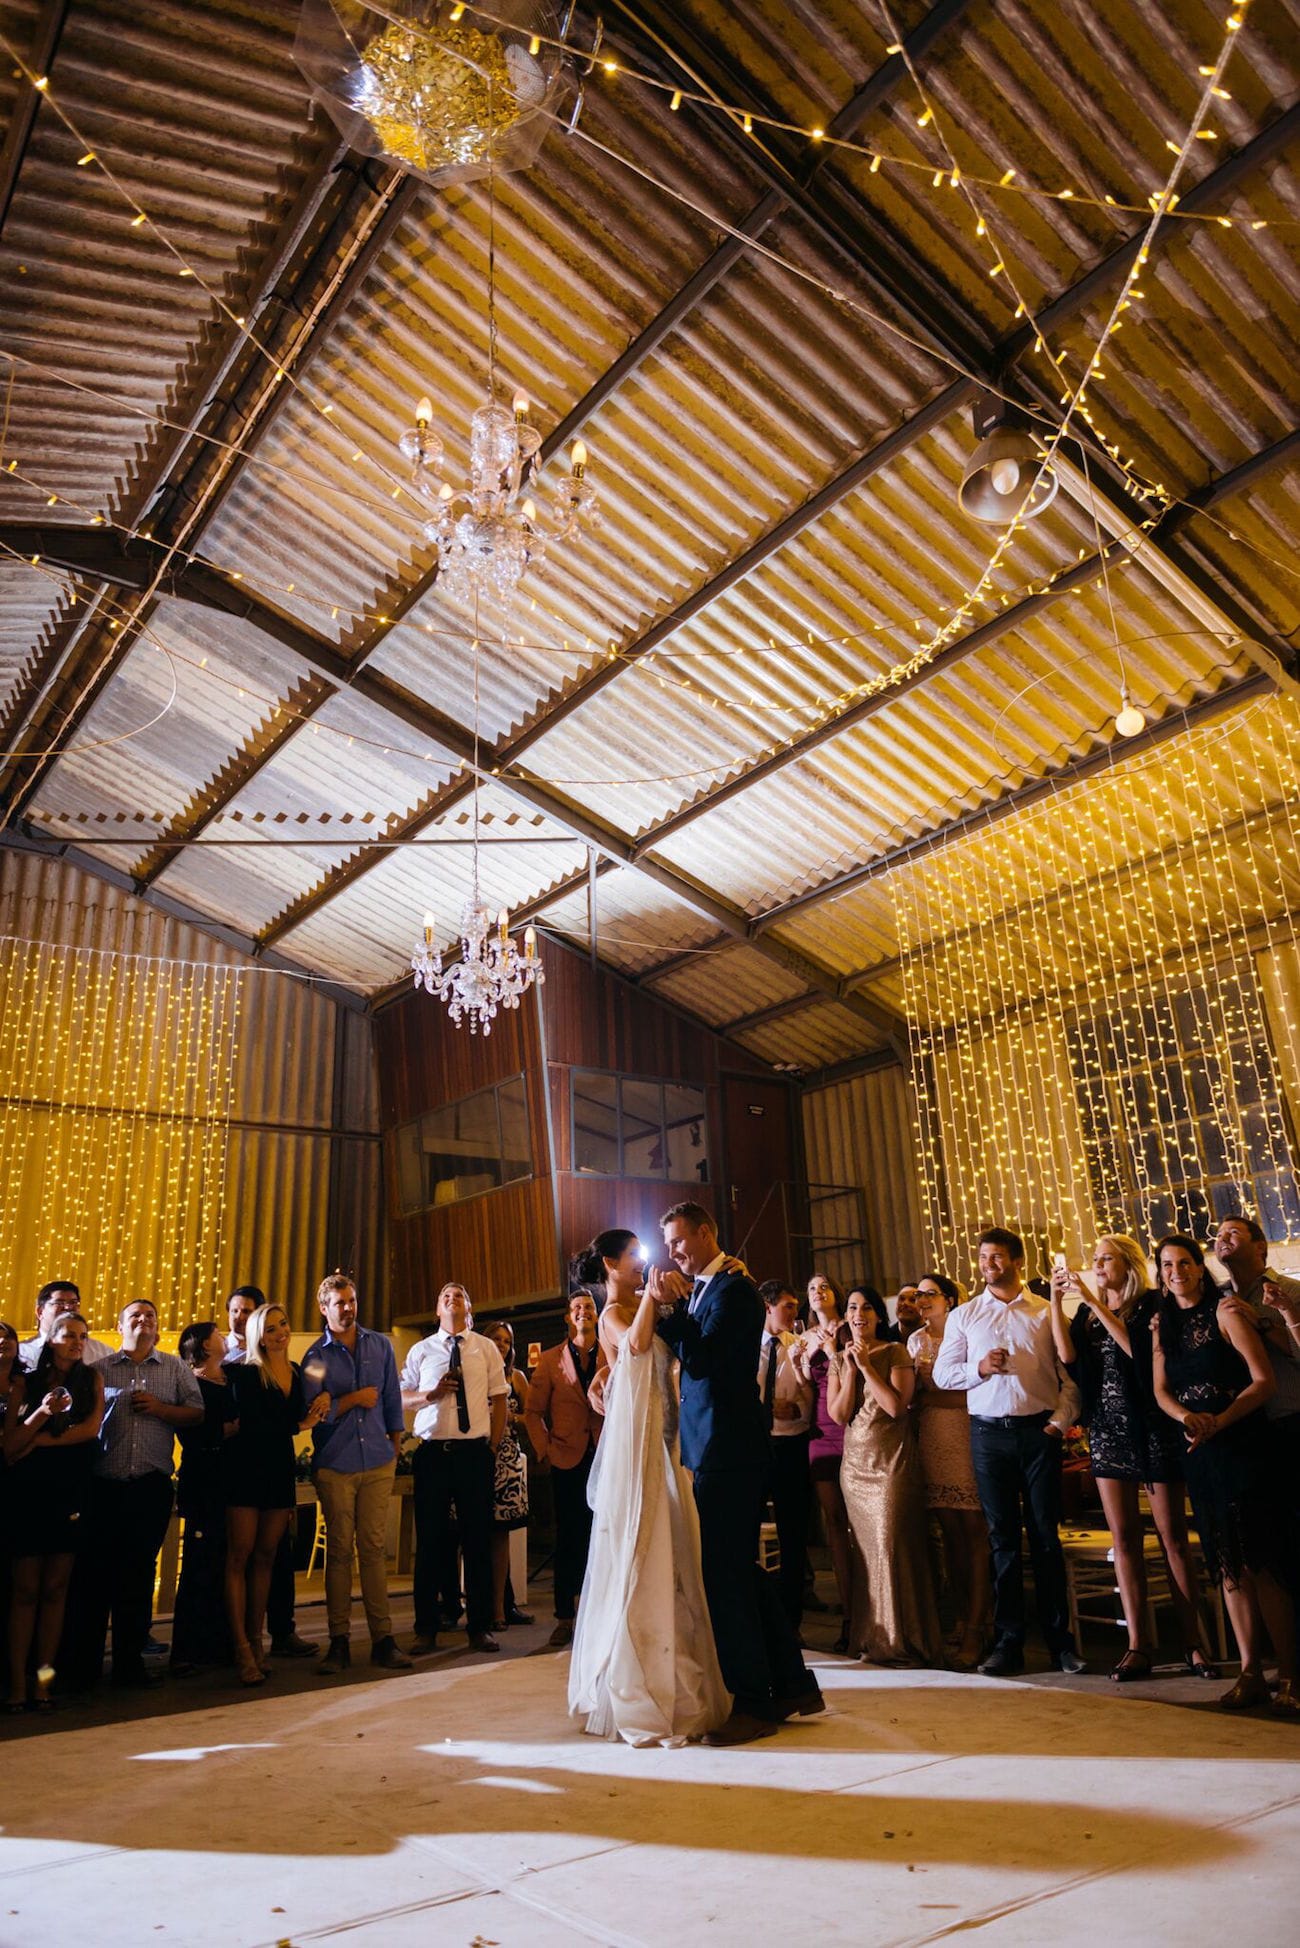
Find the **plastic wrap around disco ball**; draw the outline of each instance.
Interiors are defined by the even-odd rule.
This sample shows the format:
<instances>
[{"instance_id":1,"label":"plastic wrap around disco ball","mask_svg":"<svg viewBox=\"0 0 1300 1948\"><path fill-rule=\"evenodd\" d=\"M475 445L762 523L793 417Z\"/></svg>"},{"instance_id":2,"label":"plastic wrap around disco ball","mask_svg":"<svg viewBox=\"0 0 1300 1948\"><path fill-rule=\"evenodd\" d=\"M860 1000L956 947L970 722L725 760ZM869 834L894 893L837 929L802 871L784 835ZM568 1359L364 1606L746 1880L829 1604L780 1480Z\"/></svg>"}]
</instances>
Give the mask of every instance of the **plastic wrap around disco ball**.
<instances>
[{"instance_id":1,"label":"plastic wrap around disco ball","mask_svg":"<svg viewBox=\"0 0 1300 1948\"><path fill-rule=\"evenodd\" d=\"M561 31L549 9L526 0L493 0L486 13L425 0L303 0L294 61L352 149L408 169L438 186L531 165L548 129L563 82L561 49L554 44Z\"/></svg>"}]
</instances>

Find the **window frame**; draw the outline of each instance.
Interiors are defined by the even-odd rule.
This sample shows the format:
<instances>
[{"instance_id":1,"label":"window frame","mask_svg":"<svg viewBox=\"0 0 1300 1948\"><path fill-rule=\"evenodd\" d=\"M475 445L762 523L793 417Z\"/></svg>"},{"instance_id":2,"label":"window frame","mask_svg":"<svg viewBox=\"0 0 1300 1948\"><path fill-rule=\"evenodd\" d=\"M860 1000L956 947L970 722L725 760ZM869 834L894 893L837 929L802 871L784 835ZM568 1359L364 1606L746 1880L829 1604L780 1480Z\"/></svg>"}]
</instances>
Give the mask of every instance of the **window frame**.
<instances>
[{"instance_id":1,"label":"window frame","mask_svg":"<svg viewBox=\"0 0 1300 1948\"><path fill-rule=\"evenodd\" d=\"M681 1077L664 1077L637 1072L572 1065L569 1070L569 1134L571 1174L586 1178L652 1183L712 1183L713 1149L707 1086ZM617 1169L607 1171L580 1166L577 1118L579 1079L589 1077L607 1078L614 1083L615 1143L617 1147ZM623 1083L641 1084L658 1090L660 1140L664 1144L665 1162L662 1170L652 1173L627 1171L627 1140L624 1128ZM666 1091L670 1089L690 1089L698 1094L701 1104L700 1124L704 1133L704 1151L710 1174L704 1178L671 1175L669 1169Z\"/></svg>"},{"instance_id":2,"label":"window frame","mask_svg":"<svg viewBox=\"0 0 1300 1948\"><path fill-rule=\"evenodd\" d=\"M532 1108L529 1102L527 1075L522 1069L446 1103L434 1105L394 1127L394 1184L398 1218L409 1218L434 1210L445 1210L535 1179L538 1175L534 1137ZM496 1150L494 1160L499 1169L507 1162L502 1117L501 1090L519 1085L528 1143L528 1168L497 1183L439 1202L428 1196L411 1207L403 1203L403 1173L400 1147L405 1132L420 1129L426 1118L449 1116L480 1097L492 1096L496 1127Z\"/></svg>"}]
</instances>

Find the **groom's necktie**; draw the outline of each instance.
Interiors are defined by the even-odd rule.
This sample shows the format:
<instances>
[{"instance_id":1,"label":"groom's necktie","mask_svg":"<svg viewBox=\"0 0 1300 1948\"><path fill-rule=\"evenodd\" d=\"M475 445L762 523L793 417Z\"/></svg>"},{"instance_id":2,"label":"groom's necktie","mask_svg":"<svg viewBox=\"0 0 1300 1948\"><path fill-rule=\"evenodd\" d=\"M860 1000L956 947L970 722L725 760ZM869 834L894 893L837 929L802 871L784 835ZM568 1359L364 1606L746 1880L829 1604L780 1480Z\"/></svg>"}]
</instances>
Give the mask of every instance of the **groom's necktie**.
<instances>
[{"instance_id":1,"label":"groom's necktie","mask_svg":"<svg viewBox=\"0 0 1300 1948\"><path fill-rule=\"evenodd\" d=\"M688 1311L693 1314L697 1308L703 1293L709 1281L704 1277L695 1277L692 1292L688 1307Z\"/></svg>"},{"instance_id":2,"label":"groom's necktie","mask_svg":"<svg viewBox=\"0 0 1300 1948\"><path fill-rule=\"evenodd\" d=\"M766 1369L763 1390L763 1401L769 1434L773 1429L776 1392L777 1369L781 1344L774 1335L769 1343Z\"/></svg>"},{"instance_id":3,"label":"groom's necktie","mask_svg":"<svg viewBox=\"0 0 1300 1948\"><path fill-rule=\"evenodd\" d=\"M453 1377L456 1389L458 1430L463 1435L469 1432L471 1423L464 1378L460 1336L453 1336L447 1371Z\"/></svg>"}]
</instances>

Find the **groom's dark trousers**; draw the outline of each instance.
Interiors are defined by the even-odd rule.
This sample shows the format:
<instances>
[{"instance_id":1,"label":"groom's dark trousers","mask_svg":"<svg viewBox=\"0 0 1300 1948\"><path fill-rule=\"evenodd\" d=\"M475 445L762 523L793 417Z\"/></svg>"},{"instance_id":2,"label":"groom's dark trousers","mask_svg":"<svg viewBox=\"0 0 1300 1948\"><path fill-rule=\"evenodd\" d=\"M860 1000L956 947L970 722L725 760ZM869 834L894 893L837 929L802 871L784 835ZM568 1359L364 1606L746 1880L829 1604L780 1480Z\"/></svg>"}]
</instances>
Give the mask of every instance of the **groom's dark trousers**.
<instances>
[{"instance_id":1,"label":"groom's dark trousers","mask_svg":"<svg viewBox=\"0 0 1300 1948\"><path fill-rule=\"evenodd\" d=\"M696 1291L660 1323L659 1330L681 1360L681 1453L683 1464L692 1470L700 1523L703 1579L722 1675L739 1711L767 1718L795 1700L817 1696L817 1681L804 1667L796 1633L780 1600L777 1585L758 1564L759 1534L767 1497L770 1454L765 1418L755 1382L764 1311L757 1289L745 1275L724 1270L696 1283Z\"/></svg>"}]
</instances>

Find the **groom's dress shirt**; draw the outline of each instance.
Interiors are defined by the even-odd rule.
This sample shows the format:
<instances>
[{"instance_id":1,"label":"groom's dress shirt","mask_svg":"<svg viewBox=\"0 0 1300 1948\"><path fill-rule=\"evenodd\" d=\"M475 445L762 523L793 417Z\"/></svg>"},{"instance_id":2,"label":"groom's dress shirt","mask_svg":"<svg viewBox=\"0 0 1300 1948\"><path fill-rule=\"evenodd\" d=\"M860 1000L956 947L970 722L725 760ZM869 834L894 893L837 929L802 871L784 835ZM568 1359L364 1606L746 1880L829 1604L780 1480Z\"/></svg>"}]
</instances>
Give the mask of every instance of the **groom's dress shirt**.
<instances>
[{"instance_id":1,"label":"groom's dress shirt","mask_svg":"<svg viewBox=\"0 0 1300 1948\"><path fill-rule=\"evenodd\" d=\"M798 1409L798 1417L782 1417L779 1413L774 1416L770 1432L776 1438L799 1436L810 1430L814 1391L810 1384L802 1380L793 1367L789 1349L796 1341L792 1333L771 1334L765 1329L762 1337L758 1370L759 1397L765 1399L771 1349L775 1345L777 1349L775 1375L774 1406L793 1405Z\"/></svg>"},{"instance_id":2,"label":"groom's dress shirt","mask_svg":"<svg viewBox=\"0 0 1300 1948\"><path fill-rule=\"evenodd\" d=\"M705 1269L694 1277L692 1292L688 1301L688 1312L695 1312L709 1282L725 1266L725 1253L719 1252Z\"/></svg>"},{"instance_id":3,"label":"groom's dress shirt","mask_svg":"<svg viewBox=\"0 0 1300 1948\"><path fill-rule=\"evenodd\" d=\"M500 1353L492 1341L472 1331L459 1335L464 1392L469 1414L469 1428L464 1432L458 1427L457 1396L452 1391L435 1402L427 1402L416 1411L412 1429L420 1440L482 1440L490 1437L491 1421L490 1400L510 1392ZM403 1389L428 1393L446 1376L451 1360L453 1337L441 1329L415 1345L408 1354L402 1370L400 1384Z\"/></svg>"},{"instance_id":4,"label":"groom's dress shirt","mask_svg":"<svg viewBox=\"0 0 1300 1948\"><path fill-rule=\"evenodd\" d=\"M949 1313L942 1344L933 1366L933 1382L938 1388L967 1389L967 1408L972 1417L995 1419L1047 1416L1063 1434L1073 1422L1079 1406L1078 1390L1063 1373L1056 1358L1049 1305L1025 1287L1008 1303L987 1289ZM1010 1352L1009 1370L982 1377L978 1371L981 1359L998 1348Z\"/></svg>"}]
</instances>

